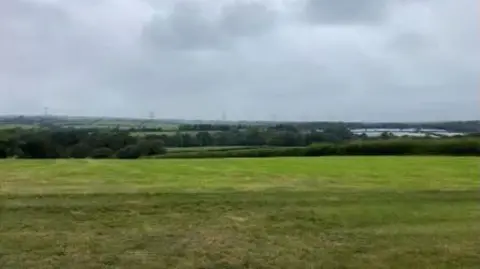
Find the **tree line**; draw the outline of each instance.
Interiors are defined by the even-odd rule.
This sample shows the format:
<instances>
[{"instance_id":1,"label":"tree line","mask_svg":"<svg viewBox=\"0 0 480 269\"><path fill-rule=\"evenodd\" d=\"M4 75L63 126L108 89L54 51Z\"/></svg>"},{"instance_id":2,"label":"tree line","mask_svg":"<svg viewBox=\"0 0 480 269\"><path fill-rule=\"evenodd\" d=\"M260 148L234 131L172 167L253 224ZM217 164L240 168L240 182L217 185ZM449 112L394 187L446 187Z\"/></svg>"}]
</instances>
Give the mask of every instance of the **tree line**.
<instances>
[{"instance_id":1,"label":"tree line","mask_svg":"<svg viewBox=\"0 0 480 269\"><path fill-rule=\"evenodd\" d=\"M439 129L451 132L470 133L476 133L480 132L480 121L456 121L452 122L419 123L362 123L348 122L344 123L330 122L302 122L280 123L271 123L241 124L180 124L177 131L233 131L244 130L250 128L263 128L276 129L280 128L292 130L309 131L323 129L329 129L336 126L341 125L349 129ZM153 130L154 128L147 128Z\"/></svg>"},{"instance_id":2,"label":"tree line","mask_svg":"<svg viewBox=\"0 0 480 269\"><path fill-rule=\"evenodd\" d=\"M326 121L296 122L246 122L214 123L180 124L177 131L226 131L243 130L252 127L262 127L266 128L278 125L288 125L300 130L307 131L312 130L325 129L335 125L342 124L351 129L385 128L392 129L442 129L450 132L473 133L480 133L480 121L475 120L469 121L430 122L414 123L402 123L388 122L380 123L358 122L330 122ZM16 124L37 125L49 128L55 128L63 127L69 124L69 119L65 117L56 116L11 116L9 117L0 117L0 123L9 124ZM143 131L147 132L156 131L161 131L161 121L151 120L131 120L123 119L129 122L137 122L138 126L134 127L135 131ZM85 127L101 122L101 118L92 118L91 120L85 119ZM120 118L117 122L123 122ZM156 124L159 126L151 127ZM147 122L150 127L146 126ZM74 124L74 120L70 123ZM119 123L119 127L123 128Z\"/></svg>"},{"instance_id":3,"label":"tree line","mask_svg":"<svg viewBox=\"0 0 480 269\"><path fill-rule=\"evenodd\" d=\"M77 129L73 128L29 129L13 129L0 131L0 158L12 157L23 158L136 158L144 156L155 156L165 154L166 148L181 147L241 146L258 147L303 147L321 143L331 145L339 145L347 142L384 141L396 139L387 133L377 138L369 138L363 135L355 135L343 124L332 124L327 128L321 130L305 131L300 130L291 125L285 124L279 124L271 127L250 127L242 130L238 129L225 131L176 132L172 134L156 134L136 135L132 132L116 129ZM443 138L429 138L421 141L435 141L444 140ZM350 154L354 152L344 151Z\"/></svg>"},{"instance_id":4,"label":"tree line","mask_svg":"<svg viewBox=\"0 0 480 269\"><path fill-rule=\"evenodd\" d=\"M105 158L109 157L124 158L137 158L143 156L159 155L165 153L167 147L195 147L218 146L281 146L285 147L298 146L304 146L318 142L337 142L352 139L353 135L348 129L341 127L328 129L321 132L312 132L306 133L286 127L278 126L277 127L264 129L260 128L249 128L245 130L236 130L213 132L204 131L196 132L178 132L171 134L159 134L136 135L132 132L116 129L92 129L58 128L40 129L36 128L28 129L12 129L0 131L0 157L37 158Z\"/></svg>"},{"instance_id":5,"label":"tree line","mask_svg":"<svg viewBox=\"0 0 480 269\"><path fill-rule=\"evenodd\" d=\"M166 152L163 141L154 139L148 139L132 136L127 132L119 131L97 131L93 132L79 129L57 130L36 130L38 129L24 130L15 129L0 131L0 158L16 157L17 158L112 158L129 159L162 154Z\"/></svg>"},{"instance_id":6,"label":"tree line","mask_svg":"<svg viewBox=\"0 0 480 269\"><path fill-rule=\"evenodd\" d=\"M163 140L166 147L184 147L227 146L281 146L285 147L298 146L304 146L319 142L339 142L360 137L355 135L344 125L333 125L321 131L306 131L299 130L293 126L280 124L272 127L252 127L241 129L234 129L226 131L220 131L176 132L172 134L149 134L145 136L146 139Z\"/></svg>"},{"instance_id":7,"label":"tree line","mask_svg":"<svg viewBox=\"0 0 480 269\"><path fill-rule=\"evenodd\" d=\"M435 155L458 156L480 156L480 139L476 138L456 138L436 139L414 138L398 138L386 140L362 140L348 141L336 144L330 143L313 144L305 147L261 147L255 148L221 149L173 152L154 158L248 158L271 157L293 157L328 156L390 156L413 155Z\"/></svg>"}]
</instances>

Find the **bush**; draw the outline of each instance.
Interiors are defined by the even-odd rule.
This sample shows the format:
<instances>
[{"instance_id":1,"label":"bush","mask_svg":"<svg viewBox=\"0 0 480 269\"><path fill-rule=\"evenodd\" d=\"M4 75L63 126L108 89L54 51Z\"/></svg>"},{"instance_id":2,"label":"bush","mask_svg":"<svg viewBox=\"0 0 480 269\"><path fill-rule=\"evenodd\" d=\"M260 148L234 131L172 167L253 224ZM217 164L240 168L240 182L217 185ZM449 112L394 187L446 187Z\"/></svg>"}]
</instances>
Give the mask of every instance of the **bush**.
<instances>
[{"instance_id":1,"label":"bush","mask_svg":"<svg viewBox=\"0 0 480 269\"><path fill-rule=\"evenodd\" d=\"M372 141L368 141L354 142L346 144L340 146L339 151L341 151L343 155L397 155L416 154L417 150L420 153L426 151L420 148L422 145L412 140L404 139L406 140L392 140Z\"/></svg>"},{"instance_id":2,"label":"bush","mask_svg":"<svg viewBox=\"0 0 480 269\"><path fill-rule=\"evenodd\" d=\"M337 146L333 144L316 144L311 146L309 146L305 151L305 155L303 156L316 156L335 155L340 154L342 153L338 147L339 146Z\"/></svg>"},{"instance_id":3,"label":"bush","mask_svg":"<svg viewBox=\"0 0 480 269\"><path fill-rule=\"evenodd\" d=\"M423 145L430 154L443 155L465 155L480 156L480 140L476 139L446 139L444 140L434 141L431 143Z\"/></svg>"},{"instance_id":4,"label":"bush","mask_svg":"<svg viewBox=\"0 0 480 269\"><path fill-rule=\"evenodd\" d=\"M161 140L143 140L145 141L141 141L138 145L139 150L140 148L141 156L149 156L165 154L166 152L163 141Z\"/></svg>"},{"instance_id":5,"label":"bush","mask_svg":"<svg viewBox=\"0 0 480 269\"><path fill-rule=\"evenodd\" d=\"M441 139L417 139L405 138L403 139L356 141L340 144L316 144L306 147L277 147L269 148L241 149L226 151L207 151L185 152L175 152L167 154L162 158L246 158L251 157L316 156L341 155L444 155L461 156L465 155L480 156L480 139L455 138Z\"/></svg>"},{"instance_id":6,"label":"bush","mask_svg":"<svg viewBox=\"0 0 480 269\"><path fill-rule=\"evenodd\" d=\"M92 149L88 144L84 143L79 143L70 148L69 153L68 155L72 158L85 158L91 155Z\"/></svg>"},{"instance_id":7,"label":"bush","mask_svg":"<svg viewBox=\"0 0 480 269\"><path fill-rule=\"evenodd\" d=\"M103 159L113 157L111 156L115 153L114 152L112 149L105 147L101 148L98 148L92 151L92 152L90 157L97 159Z\"/></svg>"},{"instance_id":8,"label":"bush","mask_svg":"<svg viewBox=\"0 0 480 269\"><path fill-rule=\"evenodd\" d=\"M142 153L140 147L136 145L130 145L121 149L116 153L116 157L120 159L136 159L142 156Z\"/></svg>"}]
</instances>

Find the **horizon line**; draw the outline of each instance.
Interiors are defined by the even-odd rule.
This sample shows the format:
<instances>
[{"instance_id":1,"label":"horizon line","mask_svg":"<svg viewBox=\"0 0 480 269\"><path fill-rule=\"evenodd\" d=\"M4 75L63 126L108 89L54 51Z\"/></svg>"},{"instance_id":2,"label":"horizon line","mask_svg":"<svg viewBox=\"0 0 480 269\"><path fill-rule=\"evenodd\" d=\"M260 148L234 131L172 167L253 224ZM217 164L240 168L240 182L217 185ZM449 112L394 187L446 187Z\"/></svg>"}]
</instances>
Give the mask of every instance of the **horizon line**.
<instances>
[{"instance_id":1,"label":"horizon line","mask_svg":"<svg viewBox=\"0 0 480 269\"><path fill-rule=\"evenodd\" d=\"M47 118L75 118L98 119L111 119L126 120L149 121L160 121L195 122L201 121L206 122L237 122L270 123L339 123L360 123L383 124L396 124L394 123L403 124L439 123L452 122L473 122L480 121L480 119L458 120L443 120L405 121L359 121L325 120L233 120L211 119L193 119L171 118L149 118L117 116L89 116L67 115L59 115L51 114L47 115L41 114L0 114L0 118L11 117L24 117Z\"/></svg>"}]
</instances>

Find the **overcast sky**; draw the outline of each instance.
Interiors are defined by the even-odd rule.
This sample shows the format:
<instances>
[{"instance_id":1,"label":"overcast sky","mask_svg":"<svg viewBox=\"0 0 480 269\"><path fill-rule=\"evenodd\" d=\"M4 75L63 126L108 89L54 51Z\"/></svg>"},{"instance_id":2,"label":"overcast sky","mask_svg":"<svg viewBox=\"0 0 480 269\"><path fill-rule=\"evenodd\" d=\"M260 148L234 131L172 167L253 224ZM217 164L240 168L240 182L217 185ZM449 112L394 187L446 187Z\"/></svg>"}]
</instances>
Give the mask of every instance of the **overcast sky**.
<instances>
[{"instance_id":1,"label":"overcast sky","mask_svg":"<svg viewBox=\"0 0 480 269\"><path fill-rule=\"evenodd\" d=\"M480 119L480 15L479 0L162 0L0 0L0 114L41 114L46 106L52 114L95 116L147 117L150 110L159 118L219 119L225 110L228 119L336 120L355 121L405 121Z\"/></svg>"}]
</instances>

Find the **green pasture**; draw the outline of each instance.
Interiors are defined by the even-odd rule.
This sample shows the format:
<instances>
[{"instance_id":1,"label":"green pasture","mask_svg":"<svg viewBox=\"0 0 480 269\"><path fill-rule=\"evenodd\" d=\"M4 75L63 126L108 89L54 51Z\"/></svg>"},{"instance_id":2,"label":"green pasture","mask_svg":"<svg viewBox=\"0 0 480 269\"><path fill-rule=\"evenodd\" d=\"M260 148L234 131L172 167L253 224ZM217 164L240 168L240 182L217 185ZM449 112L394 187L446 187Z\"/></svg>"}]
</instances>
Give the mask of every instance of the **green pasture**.
<instances>
[{"instance_id":1,"label":"green pasture","mask_svg":"<svg viewBox=\"0 0 480 269\"><path fill-rule=\"evenodd\" d=\"M13 129L18 128L29 129L36 128L40 127L37 125L31 124L16 124L4 123L0 123L0 130L3 129Z\"/></svg>"},{"instance_id":2,"label":"green pasture","mask_svg":"<svg viewBox=\"0 0 480 269\"><path fill-rule=\"evenodd\" d=\"M113 128L118 127L127 129L132 128L137 128L141 126L148 128L162 128L166 132L170 132L178 130L178 124L164 122L156 120L153 121L141 119L105 119L97 118L72 118L70 119L48 119L47 122L53 124L60 126L76 128ZM35 128L39 126L39 124L20 124L0 123L0 129L21 128L27 129L31 128Z\"/></svg>"},{"instance_id":3,"label":"green pasture","mask_svg":"<svg viewBox=\"0 0 480 269\"><path fill-rule=\"evenodd\" d=\"M154 160L5 160L0 162L0 268L479 268L480 256L479 158L470 157L324 157L312 158Z\"/></svg>"},{"instance_id":4,"label":"green pasture","mask_svg":"<svg viewBox=\"0 0 480 269\"><path fill-rule=\"evenodd\" d=\"M171 147L167 148L168 152L172 153L183 152L190 152L209 151L225 151L234 150L249 149L253 149L258 148L260 147L250 146L206 146L204 147Z\"/></svg>"}]
</instances>

